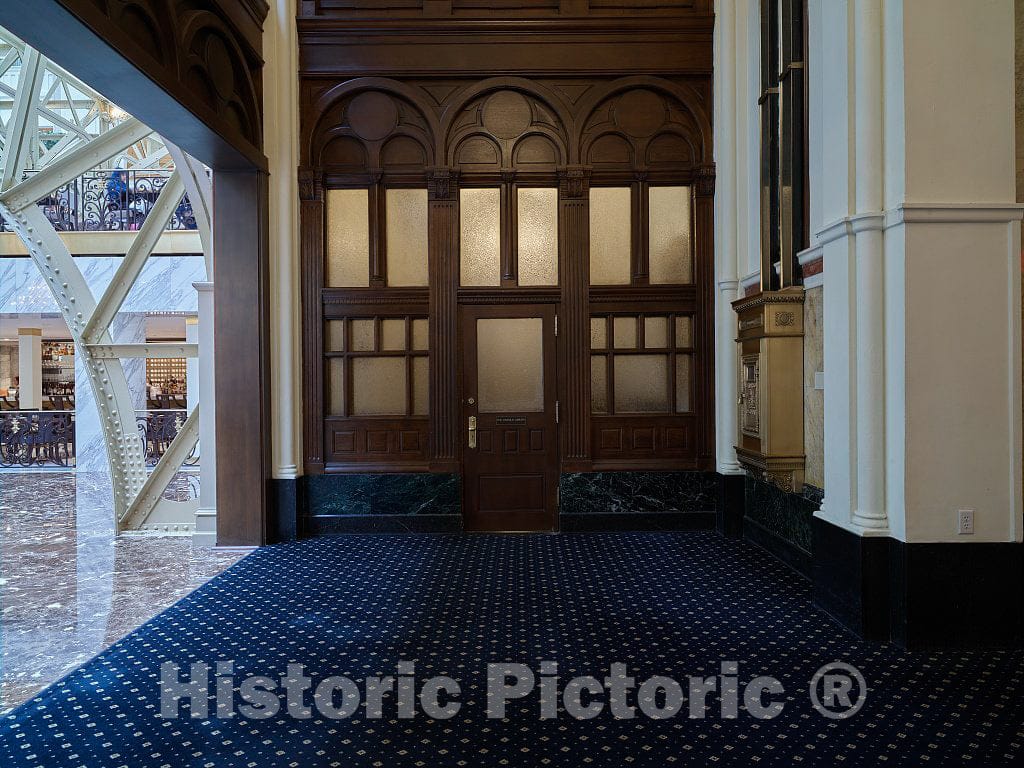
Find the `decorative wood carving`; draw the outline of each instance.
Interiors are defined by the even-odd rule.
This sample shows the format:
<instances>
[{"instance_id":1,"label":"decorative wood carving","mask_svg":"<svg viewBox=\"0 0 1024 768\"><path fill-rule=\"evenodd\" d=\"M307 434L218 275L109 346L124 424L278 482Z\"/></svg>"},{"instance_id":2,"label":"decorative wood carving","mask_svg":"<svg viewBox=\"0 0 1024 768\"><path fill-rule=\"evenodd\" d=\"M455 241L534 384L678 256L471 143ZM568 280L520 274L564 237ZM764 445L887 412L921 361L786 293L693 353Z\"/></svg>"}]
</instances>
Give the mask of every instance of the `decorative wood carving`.
<instances>
[{"instance_id":1,"label":"decorative wood carving","mask_svg":"<svg viewBox=\"0 0 1024 768\"><path fill-rule=\"evenodd\" d=\"M203 4L190 0L139 0L135 2L84 0L57 0L61 4L182 104L233 145L249 160L262 164L262 25L269 8L265 0L212 0Z\"/></svg>"}]
</instances>

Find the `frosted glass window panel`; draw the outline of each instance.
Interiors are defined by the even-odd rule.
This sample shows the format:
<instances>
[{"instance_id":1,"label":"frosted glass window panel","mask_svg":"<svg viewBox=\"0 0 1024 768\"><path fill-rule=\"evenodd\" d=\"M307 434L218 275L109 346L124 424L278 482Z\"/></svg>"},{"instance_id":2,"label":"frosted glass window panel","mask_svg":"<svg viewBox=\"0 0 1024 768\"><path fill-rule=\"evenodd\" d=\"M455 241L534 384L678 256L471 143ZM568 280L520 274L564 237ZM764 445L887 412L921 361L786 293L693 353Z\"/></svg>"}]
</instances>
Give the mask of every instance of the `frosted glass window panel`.
<instances>
[{"instance_id":1,"label":"frosted glass window panel","mask_svg":"<svg viewBox=\"0 0 1024 768\"><path fill-rule=\"evenodd\" d=\"M649 279L651 284L693 283L690 187L650 187L649 192Z\"/></svg>"},{"instance_id":2,"label":"frosted glass window panel","mask_svg":"<svg viewBox=\"0 0 1024 768\"><path fill-rule=\"evenodd\" d=\"M590 191L590 281L592 285L627 285L631 283L631 244L632 226L631 216L632 206L630 187L593 187Z\"/></svg>"},{"instance_id":3,"label":"frosted glass window panel","mask_svg":"<svg viewBox=\"0 0 1024 768\"><path fill-rule=\"evenodd\" d=\"M343 415L345 411L345 395L344 380L345 358L329 358L328 365L328 415Z\"/></svg>"},{"instance_id":4,"label":"frosted glass window panel","mask_svg":"<svg viewBox=\"0 0 1024 768\"><path fill-rule=\"evenodd\" d=\"M326 286L331 287L369 287L369 236L368 189L332 189L327 191L327 245Z\"/></svg>"},{"instance_id":5,"label":"frosted glass window panel","mask_svg":"<svg viewBox=\"0 0 1024 768\"><path fill-rule=\"evenodd\" d=\"M617 348L637 348L637 317L627 316L629 317L614 317L613 323L614 346Z\"/></svg>"},{"instance_id":6,"label":"frosted glass window panel","mask_svg":"<svg viewBox=\"0 0 1024 768\"><path fill-rule=\"evenodd\" d=\"M374 351L374 321L369 319L357 319L349 321L351 334L350 351Z\"/></svg>"},{"instance_id":7,"label":"frosted glass window panel","mask_svg":"<svg viewBox=\"0 0 1024 768\"><path fill-rule=\"evenodd\" d=\"M428 198L426 189L387 189L386 194L386 240L387 284L391 286L428 286Z\"/></svg>"},{"instance_id":8,"label":"frosted glass window panel","mask_svg":"<svg viewBox=\"0 0 1024 768\"><path fill-rule=\"evenodd\" d=\"M591 360L591 379L592 413L608 413L607 389L607 358L602 355L592 355Z\"/></svg>"},{"instance_id":9,"label":"frosted glass window panel","mask_svg":"<svg viewBox=\"0 0 1024 768\"><path fill-rule=\"evenodd\" d=\"M324 351L333 352L341 352L345 350L345 324L343 320L335 320L326 322L327 330L327 349Z\"/></svg>"},{"instance_id":10,"label":"frosted glass window panel","mask_svg":"<svg viewBox=\"0 0 1024 768\"><path fill-rule=\"evenodd\" d=\"M593 317L591 320L591 349L602 349L607 348L607 325L605 317Z\"/></svg>"},{"instance_id":11,"label":"frosted glass window panel","mask_svg":"<svg viewBox=\"0 0 1024 768\"><path fill-rule=\"evenodd\" d=\"M415 350L428 350L428 319L412 319L412 348Z\"/></svg>"},{"instance_id":12,"label":"frosted glass window panel","mask_svg":"<svg viewBox=\"0 0 1024 768\"><path fill-rule=\"evenodd\" d=\"M429 411L429 361L427 357L418 356L412 358L413 375L413 407L412 414L417 415L427 415Z\"/></svg>"},{"instance_id":13,"label":"frosted glass window panel","mask_svg":"<svg viewBox=\"0 0 1024 768\"><path fill-rule=\"evenodd\" d=\"M691 411L690 396L691 364L691 356L685 355L676 355L676 412L687 412Z\"/></svg>"},{"instance_id":14,"label":"frosted glass window panel","mask_svg":"<svg viewBox=\"0 0 1024 768\"><path fill-rule=\"evenodd\" d=\"M644 317L644 326L645 348L666 348L668 345L668 317Z\"/></svg>"},{"instance_id":15,"label":"frosted glass window panel","mask_svg":"<svg viewBox=\"0 0 1024 768\"><path fill-rule=\"evenodd\" d=\"M614 366L614 405L616 413L655 413L671 411L668 384L668 355L624 355L615 357Z\"/></svg>"},{"instance_id":16,"label":"frosted glass window panel","mask_svg":"<svg viewBox=\"0 0 1024 768\"><path fill-rule=\"evenodd\" d=\"M501 194L498 188L460 189L460 281L463 286L500 286L500 222Z\"/></svg>"},{"instance_id":17,"label":"frosted glass window panel","mask_svg":"<svg viewBox=\"0 0 1024 768\"><path fill-rule=\"evenodd\" d=\"M406 415L406 357L357 357L351 359L352 415Z\"/></svg>"},{"instance_id":18,"label":"frosted glass window panel","mask_svg":"<svg viewBox=\"0 0 1024 768\"><path fill-rule=\"evenodd\" d=\"M385 319L381 321L381 349L391 351L400 351L405 350L406 345L405 328L405 319Z\"/></svg>"},{"instance_id":19,"label":"frosted glass window panel","mask_svg":"<svg viewBox=\"0 0 1024 768\"><path fill-rule=\"evenodd\" d=\"M692 320L690 316L677 316L675 323L675 343L677 347L693 347Z\"/></svg>"},{"instance_id":20,"label":"frosted glass window panel","mask_svg":"<svg viewBox=\"0 0 1024 768\"><path fill-rule=\"evenodd\" d=\"M558 285L558 190L554 188L519 188L518 192L517 215L518 241L518 285Z\"/></svg>"},{"instance_id":21,"label":"frosted glass window panel","mask_svg":"<svg viewBox=\"0 0 1024 768\"><path fill-rule=\"evenodd\" d=\"M480 412L542 412L544 408L543 375L543 318L496 318L477 320L477 356L478 402Z\"/></svg>"}]
</instances>

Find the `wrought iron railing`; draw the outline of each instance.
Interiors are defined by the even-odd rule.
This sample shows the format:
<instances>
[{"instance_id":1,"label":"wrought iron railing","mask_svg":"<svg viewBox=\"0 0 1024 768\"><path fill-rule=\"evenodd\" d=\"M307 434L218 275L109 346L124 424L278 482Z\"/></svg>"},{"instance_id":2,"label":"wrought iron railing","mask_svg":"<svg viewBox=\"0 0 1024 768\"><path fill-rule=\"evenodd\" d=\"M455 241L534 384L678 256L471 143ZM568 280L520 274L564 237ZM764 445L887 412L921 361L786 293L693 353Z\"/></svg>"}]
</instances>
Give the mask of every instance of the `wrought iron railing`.
<instances>
[{"instance_id":1,"label":"wrought iron railing","mask_svg":"<svg viewBox=\"0 0 1024 768\"><path fill-rule=\"evenodd\" d=\"M118 231L137 230L149 214L160 192L171 175L171 171L130 169L126 170L92 171L71 180L37 203L57 231ZM166 227L171 230L193 230L197 228L191 204L186 195L176 208ZM12 228L0 217L0 229L8 231Z\"/></svg>"},{"instance_id":2,"label":"wrought iron railing","mask_svg":"<svg viewBox=\"0 0 1024 768\"><path fill-rule=\"evenodd\" d=\"M70 467L75 466L75 411L1 411L0 416L0 468L43 466ZM155 466L179 432L187 416L185 409L137 410L136 423L148 467ZM198 450L193 448L183 463L185 467L196 467L199 461Z\"/></svg>"},{"instance_id":3,"label":"wrought iron railing","mask_svg":"<svg viewBox=\"0 0 1024 768\"><path fill-rule=\"evenodd\" d=\"M0 415L0 467L25 467L50 465L64 467L73 466L75 461L75 424L73 411L2 411Z\"/></svg>"},{"instance_id":4,"label":"wrought iron railing","mask_svg":"<svg viewBox=\"0 0 1024 768\"><path fill-rule=\"evenodd\" d=\"M157 410L136 411L136 422L148 466L154 466L164 454L180 430L187 416L187 411L183 409L161 409ZM199 456L195 446L185 460L182 466L194 466L198 464Z\"/></svg>"}]
</instances>

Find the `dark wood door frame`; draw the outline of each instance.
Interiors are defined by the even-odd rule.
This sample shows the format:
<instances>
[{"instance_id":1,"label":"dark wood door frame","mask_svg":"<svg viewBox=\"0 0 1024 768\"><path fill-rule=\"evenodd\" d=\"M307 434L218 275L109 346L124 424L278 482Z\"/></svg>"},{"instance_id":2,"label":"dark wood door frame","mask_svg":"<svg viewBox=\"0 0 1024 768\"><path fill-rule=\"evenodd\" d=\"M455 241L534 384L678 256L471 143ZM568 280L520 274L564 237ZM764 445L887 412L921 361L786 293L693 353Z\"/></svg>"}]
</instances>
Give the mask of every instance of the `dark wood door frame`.
<instances>
[{"instance_id":1,"label":"dark wood door frame","mask_svg":"<svg viewBox=\"0 0 1024 768\"><path fill-rule=\"evenodd\" d=\"M243 546L266 544L270 463L268 249L267 214L267 163L262 151L261 49L262 25L268 9L264 0L210 0L201 11L183 0L155 6L154 16L141 21L137 15L151 11L148 5L132 4L133 16L121 16L126 7L112 3L101 6L89 0L5 0L0 3L0 24L214 170L214 257L218 471L218 545Z\"/></svg>"},{"instance_id":2,"label":"dark wood door frame","mask_svg":"<svg viewBox=\"0 0 1024 768\"><path fill-rule=\"evenodd\" d=\"M463 517L465 530L516 532L557 530L557 492L560 467L557 416L558 401L557 338L554 332L557 306L547 303L523 305L462 305L460 313L463 387L461 418L463 449ZM533 413L499 414L482 412L479 407L476 330L477 319L541 318L544 411ZM504 497L498 505L500 511L482 509L482 479L488 475ZM530 480L539 480L544 512L540 514L530 502ZM478 442L476 448L468 445L468 420L476 417Z\"/></svg>"}]
</instances>

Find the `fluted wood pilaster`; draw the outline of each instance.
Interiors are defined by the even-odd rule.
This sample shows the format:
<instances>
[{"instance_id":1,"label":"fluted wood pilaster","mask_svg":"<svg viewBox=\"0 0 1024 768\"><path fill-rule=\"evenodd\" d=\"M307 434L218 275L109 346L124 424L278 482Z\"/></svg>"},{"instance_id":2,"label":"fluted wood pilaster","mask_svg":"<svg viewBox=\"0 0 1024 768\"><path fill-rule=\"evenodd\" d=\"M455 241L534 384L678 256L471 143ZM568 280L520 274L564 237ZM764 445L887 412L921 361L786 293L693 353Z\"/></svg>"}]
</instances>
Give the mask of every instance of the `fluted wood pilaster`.
<instances>
[{"instance_id":1,"label":"fluted wood pilaster","mask_svg":"<svg viewBox=\"0 0 1024 768\"><path fill-rule=\"evenodd\" d=\"M324 372L322 343L323 323L321 292L324 270L324 198L322 176L317 172L303 169L299 172L302 290L305 333L303 339L303 396L304 400L303 419L304 470L307 475L323 473L324 465L323 412Z\"/></svg>"},{"instance_id":2,"label":"fluted wood pilaster","mask_svg":"<svg viewBox=\"0 0 1024 768\"><path fill-rule=\"evenodd\" d=\"M695 185L694 232L698 234L694 247L695 265L695 282L697 289L696 341L698 360L694 369L697 373L695 392L696 401L699 405L697 429L698 461L701 469L711 470L715 468L715 384L714 361L715 327L714 284L714 204L715 170L712 165L699 169Z\"/></svg>"},{"instance_id":3,"label":"fluted wood pilaster","mask_svg":"<svg viewBox=\"0 0 1024 768\"><path fill-rule=\"evenodd\" d=\"M454 471L460 454L459 444L460 427L457 330L457 300L459 231L457 169L435 168L428 172L429 205L428 216L429 242L429 327L431 356L430 373L430 455L432 463L439 469L445 466Z\"/></svg>"},{"instance_id":4,"label":"fluted wood pilaster","mask_svg":"<svg viewBox=\"0 0 1024 768\"><path fill-rule=\"evenodd\" d=\"M564 391L562 395L562 414L563 458L568 468L589 461L591 455L590 392L589 268L589 170L582 167L568 167L559 170L559 248L561 263L562 303L560 330L563 349Z\"/></svg>"}]
</instances>

